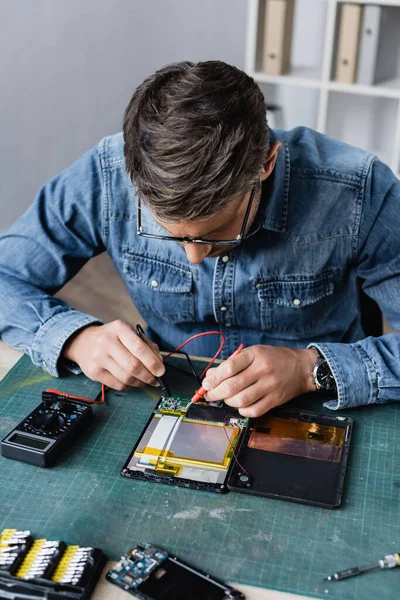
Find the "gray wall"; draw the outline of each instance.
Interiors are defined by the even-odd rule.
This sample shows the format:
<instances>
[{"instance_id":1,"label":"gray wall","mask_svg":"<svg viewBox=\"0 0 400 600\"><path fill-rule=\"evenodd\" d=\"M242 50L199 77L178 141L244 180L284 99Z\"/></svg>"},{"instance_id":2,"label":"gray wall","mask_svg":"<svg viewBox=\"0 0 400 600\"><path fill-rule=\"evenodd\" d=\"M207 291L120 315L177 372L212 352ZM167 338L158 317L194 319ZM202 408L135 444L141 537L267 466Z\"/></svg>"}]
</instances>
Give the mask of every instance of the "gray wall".
<instances>
[{"instance_id":1,"label":"gray wall","mask_svg":"<svg viewBox=\"0 0 400 600\"><path fill-rule=\"evenodd\" d=\"M244 62L247 1L241 0L0 0L0 232L4 232L13 221L29 206L41 184L67 166L83 152L104 136L120 130L123 111L137 85L154 70L171 61L220 59L243 68Z\"/></svg>"}]
</instances>

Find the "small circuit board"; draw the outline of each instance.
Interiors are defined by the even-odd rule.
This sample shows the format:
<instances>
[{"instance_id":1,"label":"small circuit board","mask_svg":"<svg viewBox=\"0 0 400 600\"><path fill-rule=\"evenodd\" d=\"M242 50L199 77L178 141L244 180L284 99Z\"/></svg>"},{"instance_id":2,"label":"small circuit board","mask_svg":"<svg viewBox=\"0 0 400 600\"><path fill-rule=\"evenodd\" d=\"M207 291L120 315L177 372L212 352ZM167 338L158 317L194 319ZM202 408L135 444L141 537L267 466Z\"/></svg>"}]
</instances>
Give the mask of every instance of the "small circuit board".
<instances>
[{"instance_id":1,"label":"small circuit board","mask_svg":"<svg viewBox=\"0 0 400 600\"><path fill-rule=\"evenodd\" d=\"M161 397L157 410L160 414L165 415L179 416L198 421L221 423L223 425L237 425L244 428L248 423L250 419L240 416L236 410L223 403L217 406L204 401L192 403L189 397L175 395L170 397Z\"/></svg>"},{"instance_id":2,"label":"small circuit board","mask_svg":"<svg viewBox=\"0 0 400 600\"><path fill-rule=\"evenodd\" d=\"M161 414L165 414L177 416L184 416L186 413L191 402L190 398L183 396L171 396L169 397L161 397L160 402L158 406L158 410Z\"/></svg>"},{"instance_id":3,"label":"small circuit board","mask_svg":"<svg viewBox=\"0 0 400 600\"><path fill-rule=\"evenodd\" d=\"M150 544L143 544L129 550L106 576L107 580L117 585L126 591L131 593L146 581L151 575L168 557L168 553Z\"/></svg>"},{"instance_id":4,"label":"small circuit board","mask_svg":"<svg viewBox=\"0 0 400 600\"><path fill-rule=\"evenodd\" d=\"M140 600L202 600L240 600L245 597L240 592L207 574L184 562L165 551L149 543L144 543L131 549L106 575L106 579Z\"/></svg>"}]
</instances>

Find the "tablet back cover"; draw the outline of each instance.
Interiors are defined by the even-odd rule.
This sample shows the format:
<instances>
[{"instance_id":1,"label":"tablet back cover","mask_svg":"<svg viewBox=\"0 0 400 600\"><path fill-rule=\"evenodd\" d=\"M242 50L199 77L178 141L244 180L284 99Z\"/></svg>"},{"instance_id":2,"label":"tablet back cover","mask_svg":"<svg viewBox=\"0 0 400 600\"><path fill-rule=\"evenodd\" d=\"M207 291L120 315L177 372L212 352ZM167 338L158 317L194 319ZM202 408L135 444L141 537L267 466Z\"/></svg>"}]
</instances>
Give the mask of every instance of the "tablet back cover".
<instances>
[{"instance_id":1,"label":"tablet back cover","mask_svg":"<svg viewBox=\"0 0 400 600\"><path fill-rule=\"evenodd\" d=\"M228 481L228 488L235 491L331 508L339 507L341 500L353 423L351 419L339 416L334 416L304 411L279 409L271 412L253 421L243 439L238 455L238 461L233 468Z\"/></svg>"}]
</instances>

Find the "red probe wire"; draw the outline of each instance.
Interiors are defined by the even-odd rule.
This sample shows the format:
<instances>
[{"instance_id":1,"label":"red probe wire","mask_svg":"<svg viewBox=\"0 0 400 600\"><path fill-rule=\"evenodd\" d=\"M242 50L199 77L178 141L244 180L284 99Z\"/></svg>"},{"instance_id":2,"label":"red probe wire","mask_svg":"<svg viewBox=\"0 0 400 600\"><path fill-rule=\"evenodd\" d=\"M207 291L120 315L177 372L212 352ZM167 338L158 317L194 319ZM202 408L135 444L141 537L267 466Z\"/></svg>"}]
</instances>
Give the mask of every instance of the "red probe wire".
<instances>
[{"instance_id":1,"label":"red probe wire","mask_svg":"<svg viewBox=\"0 0 400 600\"><path fill-rule=\"evenodd\" d=\"M105 386L106 385L102 384L101 391L101 401L96 400L78 396L71 395L56 389L48 388L47 387L46 392L53 393L70 399L77 400L87 403L92 404L96 404L100 405L105 403Z\"/></svg>"},{"instance_id":2,"label":"red probe wire","mask_svg":"<svg viewBox=\"0 0 400 600\"><path fill-rule=\"evenodd\" d=\"M192 403L195 403L201 399L203 399L207 391L201 386L195 393L192 397L191 400ZM243 342L230 357L229 355L228 359L232 358L240 353L244 346ZM204 372L203 370L203 372L200 377L202 377ZM205 368L208 369L208 367Z\"/></svg>"},{"instance_id":3,"label":"red probe wire","mask_svg":"<svg viewBox=\"0 0 400 600\"><path fill-rule=\"evenodd\" d=\"M193 340L200 337L213 334L221 336L221 343L218 350L212 359L205 368L200 375L200 378L203 378L205 373L211 366L217 358L225 344L225 336L222 332L218 331L208 331L193 335L189 338L174 350L167 354L165 357L166 359L178 351L188 343Z\"/></svg>"}]
</instances>

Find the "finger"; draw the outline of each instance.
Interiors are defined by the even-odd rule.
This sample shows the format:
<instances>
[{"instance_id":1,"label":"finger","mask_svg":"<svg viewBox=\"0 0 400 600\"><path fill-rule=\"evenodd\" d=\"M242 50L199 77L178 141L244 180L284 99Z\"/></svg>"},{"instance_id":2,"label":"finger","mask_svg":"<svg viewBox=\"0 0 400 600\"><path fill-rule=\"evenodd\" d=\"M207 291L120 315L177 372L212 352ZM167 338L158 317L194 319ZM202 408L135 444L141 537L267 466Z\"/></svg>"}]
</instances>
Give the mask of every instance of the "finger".
<instances>
[{"instance_id":1,"label":"finger","mask_svg":"<svg viewBox=\"0 0 400 600\"><path fill-rule=\"evenodd\" d=\"M160 358L162 361L163 359L163 357L161 353L158 345L154 342L144 333L142 333L142 335L146 342Z\"/></svg>"},{"instance_id":2,"label":"finger","mask_svg":"<svg viewBox=\"0 0 400 600\"><path fill-rule=\"evenodd\" d=\"M231 397L225 399L225 403L230 406L238 409L247 407L257 402L265 396L265 390L263 384L262 386L258 380L255 383L247 387L237 394Z\"/></svg>"},{"instance_id":3,"label":"finger","mask_svg":"<svg viewBox=\"0 0 400 600\"><path fill-rule=\"evenodd\" d=\"M136 378L145 383L152 385L156 383L156 379L152 373L148 370L138 358L131 353L118 339L117 341L110 349L109 356L120 366L122 378L114 373L117 377L123 381L125 381L125 376L131 378ZM129 380L126 384L130 385Z\"/></svg>"},{"instance_id":4,"label":"finger","mask_svg":"<svg viewBox=\"0 0 400 600\"><path fill-rule=\"evenodd\" d=\"M160 351L159 347L156 343L152 341L146 336L145 336L154 352L159 356L162 361L163 359L163 357Z\"/></svg>"},{"instance_id":5,"label":"finger","mask_svg":"<svg viewBox=\"0 0 400 600\"><path fill-rule=\"evenodd\" d=\"M125 324L118 330L118 336L123 345L127 348L132 355L138 358L151 374L155 376L162 376L165 372L165 368L160 356L153 351L134 331L130 326Z\"/></svg>"},{"instance_id":6,"label":"finger","mask_svg":"<svg viewBox=\"0 0 400 600\"><path fill-rule=\"evenodd\" d=\"M209 401L226 400L244 392L248 387L258 382L259 378L257 374L253 373L251 369L246 369L231 377L227 378L206 394L206 400Z\"/></svg>"},{"instance_id":7,"label":"finger","mask_svg":"<svg viewBox=\"0 0 400 600\"><path fill-rule=\"evenodd\" d=\"M135 332L141 340L144 340L149 347L159 356L161 360L163 360L162 353L161 355L160 349L157 344L150 339L148 335L144 332L143 327L140 328L140 333L138 333L137 329Z\"/></svg>"},{"instance_id":8,"label":"finger","mask_svg":"<svg viewBox=\"0 0 400 600\"><path fill-rule=\"evenodd\" d=\"M274 398L266 397L265 396L256 402L246 407L238 409L240 414L244 417L249 418L254 418L259 417L266 413L280 403L274 402Z\"/></svg>"},{"instance_id":9,"label":"finger","mask_svg":"<svg viewBox=\"0 0 400 600\"><path fill-rule=\"evenodd\" d=\"M215 388L226 379L229 378L250 366L253 361L253 355L245 350L238 355L227 360L216 368L210 369L207 373L205 378L202 383L204 389L210 390Z\"/></svg>"},{"instance_id":10,"label":"finger","mask_svg":"<svg viewBox=\"0 0 400 600\"><path fill-rule=\"evenodd\" d=\"M129 374L121 368L119 364L110 356L106 361L104 366L107 371L116 379L122 383L126 387L141 387L145 385L145 382L135 376Z\"/></svg>"},{"instance_id":11,"label":"finger","mask_svg":"<svg viewBox=\"0 0 400 600\"><path fill-rule=\"evenodd\" d=\"M109 388L120 391L125 389L128 387L120 381L109 372L107 370L103 369L100 373L96 380L103 384Z\"/></svg>"}]
</instances>

